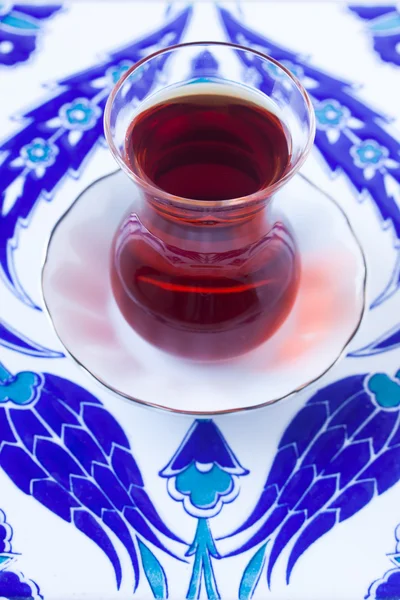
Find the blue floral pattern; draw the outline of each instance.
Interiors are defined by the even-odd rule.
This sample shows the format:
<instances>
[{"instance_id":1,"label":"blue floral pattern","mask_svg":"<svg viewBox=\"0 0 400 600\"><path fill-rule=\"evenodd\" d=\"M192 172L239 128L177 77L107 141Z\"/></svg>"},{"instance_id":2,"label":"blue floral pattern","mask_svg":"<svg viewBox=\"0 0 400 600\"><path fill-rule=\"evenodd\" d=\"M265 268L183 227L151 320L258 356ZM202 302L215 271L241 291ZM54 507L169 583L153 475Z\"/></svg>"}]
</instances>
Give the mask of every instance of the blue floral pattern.
<instances>
[{"instance_id":1,"label":"blue floral pattern","mask_svg":"<svg viewBox=\"0 0 400 600\"><path fill-rule=\"evenodd\" d=\"M233 568L239 600L250 600L257 590L263 598L279 576L278 559L284 568L287 585L304 556L313 545L400 482L400 371L368 373L346 377L316 391L303 406L302 402L277 434L277 445L258 457L265 466L265 478L257 499L238 526L232 526L225 539L216 538L217 520L224 515L252 476L234 445L237 440L211 419L193 421L182 441L178 439L171 459L157 464L158 471L178 512L194 525L190 540L182 539L169 524L168 506L150 494L135 451L135 442L99 398L67 378L42 371L32 358L63 358L63 354L38 343L2 319L0 323L0 345L5 354L15 351L30 357L19 371L0 363L0 469L20 494L65 522L78 536L83 535L101 551L114 572L113 586L119 589L124 581L132 581L132 593L136 592L140 581L154 598L177 597L169 570L170 560L186 561L186 597L193 600L203 594L210 600L226 596L217 563L248 552L242 570ZM0 248L0 267L4 282L24 310L39 309L26 292L12 261L21 226L27 226L39 201L54 201L56 188L70 172L79 176L87 158L103 140L101 115L110 89L142 55L160 46L181 41L192 10L169 11L169 21L161 29L114 52L90 68L59 81L54 95L26 113L20 131L1 144L0 234L5 243ZM331 172L342 168L359 193L368 190L383 224L390 224L400 241L400 213L396 200L387 192L384 182L387 176L400 181L400 145L383 122L384 116L361 102L350 85L314 67L301 56L252 31L228 11L220 10L229 38L273 55L309 87L317 118L317 146ZM0 4L0 63L14 65L30 57L42 29L41 23L60 8L52 6ZM10 525L0 509L0 598L37 600L41 596L37 585L20 574ZM368 598L391 600L400 596L400 544L398 535L390 569L368 589ZM356 9L362 18L372 22L375 40L386 40L380 51L385 58L397 33L393 5L372 17L368 7ZM396 326L352 355L360 357L400 347L400 328ZM208 52L193 59L194 82L216 75L219 62ZM250 62L245 64L248 76L263 86L266 77L281 77L279 70L271 66L267 72ZM155 71L144 71L139 82L144 95L162 76L164 63ZM377 302L376 306L388 299L400 281L400 269ZM21 193L10 201L10 190L16 181L22 182ZM229 552L221 550L225 542L231 543ZM322 556L327 547L318 546Z\"/></svg>"},{"instance_id":2,"label":"blue floral pattern","mask_svg":"<svg viewBox=\"0 0 400 600\"><path fill-rule=\"evenodd\" d=\"M133 62L129 61L123 61L116 66L111 67L107 70L106 75L112 85L115 85L124 74L133 66Z\"/></svg>"},{"instance_id":3,"label":"blue floral pattern","mask_svg":"<svg viewBox=\"0 0 400 600\"><path fill-rule=\"evenodd\" d=\"M263 51L279 61L289 60L303 69L305 85L317 110L318 126L316 138L316 145L330 170L334 173L338 168L344 171L360 194L363 190L369 190L382 220L386 224L389 219L399 240L400 238L400 211L392 196L386 192L383 177L387 173L400 183L400 143L378 123L388 119L384 116L371 109L356 98L353 91L348 83L337 79L315 67L294 52L275 43L245 26L228 11L221 8L220 15L229 38L234 42ZM364 176L364 164L348 160L350 149L370 139L386 150L382 150L388 157L379 173L379 181L370 182L370 178ZM259 72L260 77L264 77L263 68L247 56L243 55L242 59L246 66ZM260 90L271 85L265 78L261 84ZM328 117L339 120L338 126L334 123L329 126ZM335 129L334 139L329 134Z\"/></svg>"},{"instance_id":4,"label":"blue floral pattern","mask_svg":"<svg viewBox=\"0 0 400 600\"><path fill-rule=\"evenodd\" d=\"M373 166L377 169L380 166L384 166L386 158L388 157L389 153L388 149L380 145L374 140L365 140L350 148L350 152L356 165L361 168L365 168L367 166Z\"/></svg>"},{"instance_id":5,"label":"blue floral pattern","mask_svg":"<svg viewBox=\"0 0 400 600\"><path fill-rule=\"evenodd\" d=\"M15 294L18 299L33 307L37 308L23 289L17 278L13 267L11 247L15 247L17 241L16 237L19 223L28 219L38 200L45 193L50 200L58 183L70 172L78 173L87 156L104 140L102 119L98 118L104 109L105 104L114 82L114 76L127 66L126 61L134 62L142 57L142 53L160 38L171 33L170 41L178 42L182 36L190 14L190 9L185 9L159 31L110 54L108 59L85 71L67 78L59 82L59 93L25 114L28 124L14 136L0 145L0 152L6 153L6 158L2 165L2 179L0 183L1 206L5 206L8 189L17 178L23 177L23 191L8 210L3 210L0 220L0 232L5 242L0 248L0 271L5 282ZM157 68L145 71L141 92L144 96L153 84L158 70L163 68L165 61L160 61ZM83 135L70 137L72 127L79 130ZM46 168L46 180L44 185L38 180L42 175ZM84 113L83 122L77 123L77 118ZM19 161L20 156L27 162ZM29 172L24 170L27 165Z\"/></svg>"},{"instance_id":6,"label":"blue floral pattern","mask_svg":"<svg viewBox=\"0 0 400 600\"><path fill-rule=\"evenodd\" d=\"M12 162L14 167L24 166L35 171L36 176L43 176L46 168L49 167L55 163L56 157L59 151L57 146L53 143L43 139L44 138L35 138L32 142L22 147L20 153L21 161L18 159Z\"/></svg>"},{"instance_id":7,"label":"blue floral pattern","mask_svg":"<svg viewBox=\"0 0 400 600\"><path fill-rule=\"evenodd\" d=\"M356 166L362 169L365 179L369 179L373 177L377 171L385 170L385 167L395 167L400 166L400 163L389 159L389 150L385 147L379 144L374 139L369 139L357 143L350 148L350 153Z\"/></svg>"},{"instance_id":8,"label":"blue floral pattern","mask_svg":"<svg viewBox=\"0 0 400 600\"><path fill-rule=\"evenodd\" d=\"M97 121L102 115L102 111L97 105L92 103L85 98L78 98L70 103L65 104L60 108L59 115L62 125L67 129L85 131L91 129L95 126Z\"/></svg>"},{"instance_id":9,"label":"blue floral pattern","mask_svg":"<svg viewBox=\"0 0 400 600\"><path fill-rule=\"evenodd\" d=\"M248 471L242 467L217 426L210 420L196 420L171 460L161 472L160 476L168 479L168 492L174 500L182 502L186 512L199 520L194 539L185 555L195 557L187 595L188 600L198 598L203 577L208 599L220 598L211 558L220 558L210 527L209 519L219 514L224 504L232 502L239 493L239 477L247 475Z\"/></svg>"},{"instance_id":10,"label":"blue floral pattern","mask_svg":"<svg viewBox=\"0 0 400 600\"><path fill-rule=\"evenodd\" d=\"M328 99L314 105L318 129L325 130L332 128L336 129L337 128L341 129L346 126L348 120L350 115L348 108L342 105L337 101L333 99Z\"/></svg>"}]
</instances>

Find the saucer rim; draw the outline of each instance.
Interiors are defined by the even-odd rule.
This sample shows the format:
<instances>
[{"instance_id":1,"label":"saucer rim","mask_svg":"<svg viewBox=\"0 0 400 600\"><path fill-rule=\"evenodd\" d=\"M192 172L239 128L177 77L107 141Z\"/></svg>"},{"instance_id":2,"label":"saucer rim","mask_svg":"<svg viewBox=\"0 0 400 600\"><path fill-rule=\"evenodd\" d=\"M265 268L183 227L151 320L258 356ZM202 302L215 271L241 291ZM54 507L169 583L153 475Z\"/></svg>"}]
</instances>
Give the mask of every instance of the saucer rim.
<instances>
[{"instance_id":1,"label":"saucer rim","mask_svg":"<svg viewBox=\"0 0 400 600\"><path fill-rule=\"evenodd\" d=\"M322 189L301 172L296 173L294 177L301 177L310 185L321 193L327 200L331 201L342 214L353 238L360 252L363 270L362 293L362 304L359 318L343 347L332 363L320 374L282 396L249 406L221 409L213 411L199 411L178 409L143 400L119 391L94 373L73 354L63 341L52 318L51 312L47 303L44 288L44 274L49 257L49 253L52 241L59 227L82 198L90 189L104 180L123 173L122 169L117 169L96 179L84 188L57 221L51 231L45 251L41 271L41 283L40 287L43 304L45 308L44 312L51 324L53 330L67 356L71 357L79 367L99 384L110 392L126 402L133 403L144 408L186 416L193 416L199 418L207 418L230 414L236 414L263 408L291 398L311 385L316 383L326 375L341 359L360 328L366 311L367 267L366 259L362 246L346 213L334 198Z\"/></svg>"}]
</instances>

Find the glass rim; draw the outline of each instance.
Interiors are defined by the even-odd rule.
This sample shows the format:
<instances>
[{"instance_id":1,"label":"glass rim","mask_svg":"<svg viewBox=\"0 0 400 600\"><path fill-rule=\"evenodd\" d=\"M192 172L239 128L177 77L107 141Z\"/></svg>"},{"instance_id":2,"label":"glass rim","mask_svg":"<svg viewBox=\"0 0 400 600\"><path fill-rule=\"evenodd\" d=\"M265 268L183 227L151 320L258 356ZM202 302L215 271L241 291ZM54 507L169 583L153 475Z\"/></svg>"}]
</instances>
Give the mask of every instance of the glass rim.
<instances>
[{"instance_id":1,"label":"glass rim","mask_svg":"<svg viewBox=\"0 0 400 600\"><path fill-rule=\"evenodd\" d=\"M267 199L296 174L305 161L313 145L316 127L314 111L311 100L307 92L296 76L286 67L274 58L257 50L238 44L220 41L196 41L177 44L163 48L143 58L131 66L118 81L114 86L106 102L103 121L106 141L114 158L121 168L133 181L139 185L148 193L164 201L183 208L199 208L216 209L220 208L239 207L245 204L253 204ZM113 136L111 132L111 112L116 97L126 80L139 68L156 57L178 49L197 46L208 46L225 47L240 51L249 52L275 65L289 77L300 93L306 106L310 122L307 144L296 161L279 180L248 195L222 200L206 200L192 199L172 194L142 178L133 172L122 158L120 153L114 142Z\"/></svg>"}]
</instances>

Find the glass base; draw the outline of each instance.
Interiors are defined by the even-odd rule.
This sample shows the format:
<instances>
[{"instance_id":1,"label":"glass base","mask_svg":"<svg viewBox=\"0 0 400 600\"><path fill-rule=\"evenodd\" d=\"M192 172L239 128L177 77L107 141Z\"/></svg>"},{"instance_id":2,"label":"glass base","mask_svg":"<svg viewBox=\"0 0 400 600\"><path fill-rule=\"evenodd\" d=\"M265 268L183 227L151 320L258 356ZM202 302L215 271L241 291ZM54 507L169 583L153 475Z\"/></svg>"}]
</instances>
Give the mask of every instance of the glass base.
<instances>
[{"instance_id":1,"label":"glass base","mask_svg":"<svg viewBox=\"0 0 400 600\"><path fill-rule=\"evenodd\" d=\"M293 309L285 322L272 337L256 349L238 358L219 363L198 364L171 356L149 344L133 331L122 316L112 295L109 268L112 239L121 220L131 205L135 187L123 173L119 171L97 181L85 190L53 229L42 278L44 300L58 337L69 354L94 377L109 389L135 402L176 412L205 416L244 410L273 403L292 394L318 379L336 362L358 329L364 311L366 270L362 250L344 213L334 201L301 175L296 175L274 198L274 205L291 227L300 251L301 273L299 289Z\"/></svg>"}]
</instances>

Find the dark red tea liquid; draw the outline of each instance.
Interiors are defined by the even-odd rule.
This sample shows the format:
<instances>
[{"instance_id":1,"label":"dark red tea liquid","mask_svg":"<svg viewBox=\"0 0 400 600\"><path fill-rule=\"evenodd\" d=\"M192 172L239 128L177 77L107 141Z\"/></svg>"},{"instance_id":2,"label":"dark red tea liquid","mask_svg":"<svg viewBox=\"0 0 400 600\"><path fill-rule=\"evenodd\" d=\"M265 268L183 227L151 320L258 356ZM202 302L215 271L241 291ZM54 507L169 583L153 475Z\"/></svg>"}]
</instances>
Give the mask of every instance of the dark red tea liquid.
<instances>
[{"instance_id":1,"label":"dark red tea liquid","mask_svg":"<svg viewBox=\"0 0 400 600\"><path fill-rule=\"evenodd\" d=\"M299 266L293 239L282 223L271 220L266 206L246 212L246 206L240 206L235 217L211 206L193 214L189 211L164 214L152 195L145 198L122 225L115 238L111 268L113 291L120 310L133 329L149 342L172 353L194 360L221 360L240 355L257 346L270 337L288 316L296 295L299 276ZM213 202L246 196L266 188L281 178L288 168L290 157L288 134L278 117L266 108L237 94L230 94L227 86L227 93L184 93L148 108L135 118L127 133L125 150L127 163L137 175L163 190L181 198Z\"/></svg>"}]
</instances>

